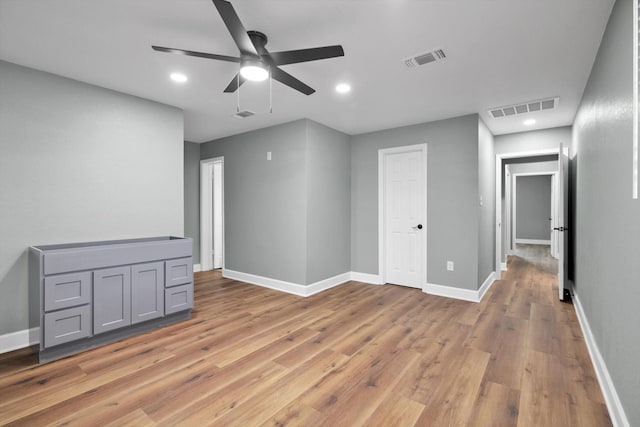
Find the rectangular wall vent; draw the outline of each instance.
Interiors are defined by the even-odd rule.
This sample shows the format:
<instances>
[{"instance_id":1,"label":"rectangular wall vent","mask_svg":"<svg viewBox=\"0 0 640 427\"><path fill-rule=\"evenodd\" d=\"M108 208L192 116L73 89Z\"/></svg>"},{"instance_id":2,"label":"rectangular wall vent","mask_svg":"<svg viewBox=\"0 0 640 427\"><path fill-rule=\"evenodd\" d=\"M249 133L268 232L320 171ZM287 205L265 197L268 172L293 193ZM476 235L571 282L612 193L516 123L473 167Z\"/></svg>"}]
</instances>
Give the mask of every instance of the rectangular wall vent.
<instances>
[{"instance_id":1,"label":"rectangular wall vent","mask_svg":"<svg viewBox=\"0 0 640 427\"><path fill-rule=\"evenodd\" d=\"M255 113L251 111L247 110L242 110L244 111L240 111L234 114L233 117L240 119L242 119L255 115Z\"/></svg>"},{"instance_id":2,"label":"rectangular wall vent","mask_svg":"<svg viewBox=\"0 0 640 427\"><path fill-rule=\"evenodd\" d=\"M435 50L425 53L418 54L406 59L402 61L407 68L413 68L433 62L441 60L446 58L446 55L443 49L435 49Z\"/></svg>"},{"instance_id":3,"label":"rectangular wall vent","mask_svg":"<svg viewBox=\"0 0 640 427\"><path fill-rule=\"evenodd\" d=\"M497 118L529 113L532 112L548 110L557 108L559 101L559 97L550 98L542 100L534 101L489 109L488 111L493 118Z\"/></svg>"}]
</instances>

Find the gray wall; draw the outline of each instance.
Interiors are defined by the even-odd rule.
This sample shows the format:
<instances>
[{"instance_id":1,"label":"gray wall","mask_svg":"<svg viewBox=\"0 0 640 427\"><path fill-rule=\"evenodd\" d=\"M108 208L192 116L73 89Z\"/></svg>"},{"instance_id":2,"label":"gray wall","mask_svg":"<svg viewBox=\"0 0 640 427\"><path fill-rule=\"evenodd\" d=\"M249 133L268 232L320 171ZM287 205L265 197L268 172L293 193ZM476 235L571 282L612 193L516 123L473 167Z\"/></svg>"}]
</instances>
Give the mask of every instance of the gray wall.
<instances>
[{"instance_id":1,"label":"gray wall","mask_svg":"<svg viewBox=\"0 0 640 427\"><path fill-rule=\"evenodd\" d=\"M496 203L495 199L496 183L494 140L493 136L483 121L479 118L478 123L478 180L479 196L481 203L479 201L479 214L478 221L479 225L478 240L478 284L481 285L492 272L496 271L495 264L495 209Z\"/></svg>"},{"instance_id":2,"label":"gray wall","mask_svg":"<svg viewBox=\"0 0 640 427\"><path fill-rule=\"evenodd\" d=\"M424 143L428 143L428 188L427 239L428 248L427 261L427 279L428 283L471 289L478 289L478 180L479 176L478 157L478 114L422 124L351 136L351 271L378 275L378 149ZM446 260L455 261L455 272L446 271Z\"/></svg>"},{"instance_id":3,"label":"gray wall","mask_svg":"<svg viewBox=\"0 0 640 427\"><path fill-rule=\"evenodd\" d=\"M615 4L574 123L574 144L577 165L575 189L576 217L575 287L593 334L620 398L630 424L636 426L640 425L640 371L637 366L640 352L640 311L638 307L640 294L640 201L631 199L632 155L632 16L632 0L618 0Z\"/></svg>"},{"instance_id":4,"label":"gray wall","mask_svg":"<svg viewBox=\"0 0 640 427\"><path fill-rule=\"evenodd\" d=\"M0 61L0 234L1 238L0 251L0 334L28 329L27 278L27 248L32 245L166 235L183 235L183 114L175 108Z\"/></svg>"},{"instance_id":5,"label":"gray wall","mask_svg":"<svg viewBox=\"0 0 640 427\"><path fill-rule=\"evenodd\" d=\"M550 223L549 219L551 214L551 175L541 175L539 176L520 176L516 178L516 239L550 240Z\"/></svg>"},{"instance_id":6,"label":"gray wall","mask_svg":"<svg viewBox=\"0 0 640 427\"><path fill-rule=\"evenodd\" d=\"M537 173L552 173L558 171L558 167L557 156L550 156L555 159L551 161L545 161L520 163L516 163L509 161L505 162L510 165L510 170L512 174ZM530 162L532 158L527 158Z\"/></svg>"},{"instance_id":7,"label":"gray wall","mask_svg":"<svg viewBox=\"0 0 640 427\"><path fill-rule=\"evenodd\" d=\"M349 136L312 121L307 121L307 271L306 283L309 284L350 271L350 151Z\"/></svg>"},{"instance_id":8,"label":"gray wall","mask_svg":"<svg viewBox=\"0 0 640 427\"><path fill-rule=\"evenodd\" d=\"M200 144L184 141L184 236L189 237L193 239L193 260L194 264L200 263L200 238L199 234L200 214L200 207L199 203L200 193L200 172L199 168L200 156Z\"/></svg>"},{"instance_id":9,"label":"gray wall","mask_svg":"<svg viewBox=\"0 0 640 427\"><path fill-rule=\"evenodd\" d=\"M572 136L572 130L571 126L562 127L532 131L495 136L494 140L496 154L520 152L553 148L558 148L560 141L566 147L571 146Z\"/></svg>"},{"instance_id":10,"label":"gray wall","mask_svg":"<svg viewBox=\"0 0 640 427\"><path fill-rule=\"evenodd\" d=\"M200 148L202 159L224 156L225 250L225 268L232 270L299 284L306 284L307 240L306 145L307 120L301 120L228 137L202 144ZM272 152L272 160L267 160L267 151Z\"/></svg>"}]
</instances>

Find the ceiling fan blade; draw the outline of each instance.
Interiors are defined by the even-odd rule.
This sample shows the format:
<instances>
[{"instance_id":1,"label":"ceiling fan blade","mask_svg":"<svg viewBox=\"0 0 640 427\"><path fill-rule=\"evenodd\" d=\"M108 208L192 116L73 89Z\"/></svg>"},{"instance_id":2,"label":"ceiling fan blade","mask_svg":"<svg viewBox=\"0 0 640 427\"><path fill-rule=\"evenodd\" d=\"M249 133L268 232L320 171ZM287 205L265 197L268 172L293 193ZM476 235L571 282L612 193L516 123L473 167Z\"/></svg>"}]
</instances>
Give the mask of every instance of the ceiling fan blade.
<instances>
[{"instance_id":1,"label":"ceiling fan blade","mask_svg":"<svg viewBox=\"0 0 640 427\"><path fill-rule=\"evenodd\" d=\"M287 86L288 86L306 95L314 94L315 90L299 80L279 68L273 64L270 69L272 78Z\"/></svg>"},{"instance_id":2,"label":"ceiling fan blade","mask_svg":"<svg viewBox=\"0 0 640 427\"><path fill-rule=\"evenodd\" d=\"M240 58L223 55L220 55L207 53L178 49L159 46L151 46L155 51L179 54L183 55L224 61L238 63L240 62Z\"/></svg>"},{"instance_id":3,"label":"ceiling fan blade","mask_svg":"<svg viewBox=\"0 0 640 427\"><path fill-rule=\"evenodd\" d=\"M241 86L246 80L245 78L236 74L234 77L225 89L223 93L231 93L235 92L238 88L238 77L239 79L239 85Z\"/></svg>"},{"instance_id":4,"label":"ceiling fan blade","mask_svg":"<svg viewBox=\"0 0 640 427\"><path fill-rule=\"evenodd\" d=\"M276 52L271 52L270 55L276 65L281 65L312 61L337 57L344 56L344 51L341 45L332 45L334 46L329 46L314 48Z\"/></svg>"},{"instance_id":5,"label":"ceiling fan blade","mask_svg":"<svg viewBox=\"0 0 640 427\"><path fill-rule=\"evenodd\" d=\"M257 56L258 54L254 45L247 33L247 32L230 2L223 0L212 0L227 28L239 49L242 54L249 54Z\"/></svg>"}]
</instances>

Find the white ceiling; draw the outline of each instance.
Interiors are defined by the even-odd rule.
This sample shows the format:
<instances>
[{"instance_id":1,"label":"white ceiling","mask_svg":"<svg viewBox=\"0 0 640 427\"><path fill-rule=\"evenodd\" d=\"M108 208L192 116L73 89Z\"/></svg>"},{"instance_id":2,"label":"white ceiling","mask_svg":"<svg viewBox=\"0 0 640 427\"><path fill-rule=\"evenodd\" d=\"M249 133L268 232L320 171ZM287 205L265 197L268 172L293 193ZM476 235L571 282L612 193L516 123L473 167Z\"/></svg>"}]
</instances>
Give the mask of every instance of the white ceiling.
<instances>
[{"instance_id":1,"label":"white ceiling","mask_svg":"<svg viewBox=\"0 0 640 427\"><path fill-rule=\"evenodd\" d=\"M0 59L175 106L185 110L185 140L200 142L302 118L309 118L346 133L355 134L479 112L494 135L572 124L614 0L231 0L246 29L262 31L269 37L268 50L277 51L337 44L343 44L345 57L281 67L318 91L308 97L278 83L273 82L273 113L269 115L269 84L248 82L241 88L241 108L257 112L255 116L241 120L230 117L236 112L236 95L222 93L237 69L237 64L156 52L150 48L151 44L236 56L238 51L211 0L0 0ZM559 96L559 109L494 120L485 112L488 108ZM401 59L436 48L445 49L446 60L407 70ZM185 85L173 84L167 76L177 70L190 77ZM334 86L345 80L354 88L347 96L335 93ZM538 120L535 126L525 128L522 123L528 117Z\"/></svg>"}]
</instances>

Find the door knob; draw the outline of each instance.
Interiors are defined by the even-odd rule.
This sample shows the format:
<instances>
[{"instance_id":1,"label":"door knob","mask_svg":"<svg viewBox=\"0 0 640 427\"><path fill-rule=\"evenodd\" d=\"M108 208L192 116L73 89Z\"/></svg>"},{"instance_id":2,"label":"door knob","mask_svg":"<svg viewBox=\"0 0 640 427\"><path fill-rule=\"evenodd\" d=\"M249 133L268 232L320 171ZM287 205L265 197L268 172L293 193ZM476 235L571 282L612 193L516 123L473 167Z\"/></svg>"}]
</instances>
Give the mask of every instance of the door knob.
<instances>
[{"instance_id":1,"label":"door knob","mask_svg":"<svg viewBox=\"0 0 640 427\"><path fill-rule=\"evenodd\" d=\"M414 228L421 229L423 228L422 224L417 224L419 225L412 227Z\"/></svg>"}]
</instances>

